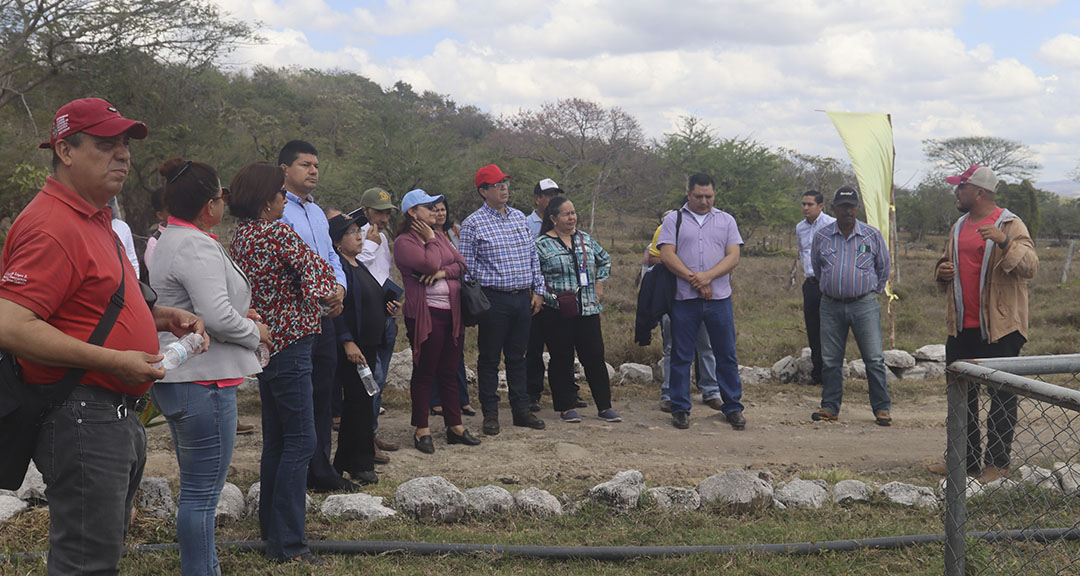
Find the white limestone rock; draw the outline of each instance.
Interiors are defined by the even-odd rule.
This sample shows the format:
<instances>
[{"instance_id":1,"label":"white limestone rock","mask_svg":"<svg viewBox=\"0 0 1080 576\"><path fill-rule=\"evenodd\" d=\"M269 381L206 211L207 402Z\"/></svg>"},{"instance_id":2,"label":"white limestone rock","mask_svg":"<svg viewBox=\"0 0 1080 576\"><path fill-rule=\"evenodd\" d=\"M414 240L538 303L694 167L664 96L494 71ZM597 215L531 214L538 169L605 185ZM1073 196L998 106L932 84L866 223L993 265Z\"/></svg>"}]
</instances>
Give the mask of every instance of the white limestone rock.
<instances>
[{"instance_id":1,"label":"white limestone rock","mask_svg":"<svg viewBox=\"0 0 1080 576\"><path fill-rule=\"evenodd\" d=\"M393 354L390 361L387 372L386 386L401 390L408 389L410 383L412 371L412 353L411 349L407 348Z\"/></svg>"},{"instance_id":2,"label":"white limestone rock","mask_svg":"<svg viewBox=\"0 0 1080 576\"><path fill-rule=\"evenodd\" d=\"M466 497L458 488L441 476L415 478L398 485L395 497L395 505L398 510L422 522L439 522L444 523L457 522L464 517L466 509Z\"/></svg>"},{"instance_id":3,"label":"white limestone rock","mask_svg":"<svg viewBox=\"0 0 1080 576\"><path fill-rule=\"evenodd\" d=\"M848 364L850 369L850 377L863 380L867 379L866 369L864 361L860 358L860 359L853 360Z\"/></svg>"},{"instance_id":4,"label":"white limestone rock","mask_svg":"<svg viewBox=\"0 0 1080 576\"><path fill-rule=\"evenodd\" d=\"M468 489L464 492L467 503L467 511L471 514L477 516L492 516L506 514L514 508L514 496L504 488L492 485Z\"/></svg>"},{"instance_id":5,"label":"white limestone rock","mask_svg":"<svg viewBox=\"0 0 1080 576\"><path fill-rule=\"evenodd\" d=\"M699 509L701 505L701 497L695 489L691 489L679 487L659 487L650 489L647 492L648 496L655 502L660 509L675 512L690 511Z\"/></svg>"},{"instance_id":6,"label":"white limestone rock","mask_svg":"<svg viewBox=\"0 0 1080 576\"><path fill-rule=\"evenodd\" d=\"M29 508L29 504L25 501L14 496L4 495L0 495L0 525L21 513Z\"/></svg>"},{"instance_id":7,"label":"white limestone rock","mask_svg":"<svg viewBox=\"0 0 1080 576\"><path fill-rule=\"evenodd\" d=\"M782 383L790 383L795 379L798 369L795 358L789 355L774 363L771 369L772 374L775 379Z\"/></svg>"},{"instance_id":8,"label":"white limestone rock","mask_svg":"<svg viewBox=\"0 0 1080 576\"><path fill-rule=\"evenodd\" d=\"M727 469L704 480L696 487L704 507L719 508L734 513L750 513L766 509L772 505L774 497L770 474L762 471L735 469Z\"/></svg>"},{"instance_id":9,"label":"white limestone rock","mask_svg":"<svg viewBox=\"0 0 1080 576\"><path fill-rule=\"evenodd\" d=\"M252 392L258 393L259 387L259 382L256 376L246 376L236 390L241 393Z\"/></svg>"},{"instance_id":10,"label":"white limestone rock","mask_svg":"<svg viewBox=\"0 0 1080 576\"><path fill-rule=\"evenodd\" d=\"M246 497L245 514L249 516L257 516L258 514L261 496L261 482L255 482L250 486ZM305 510L310 511L313 505L313 500L310 494L305 493Z\"/></svg>"},{"instance_id":11,"label":"white limestone rock","mask_svg":"<svg viewBox=\"0 0 1080 576\"><path fill-rule=\"evenodd\" d=\"M967 477L967 480L965 490L965 499L971 499L980 495L983 491L984 486L975 478ZM942 478L938 484L938 491L944 499L945 490L947 482L947 478Z\"/></svg>"},{"instance_id":12,"label":"white limestone rock","mask_svg":"<svg viewBox=\"0 0 1080 576\"><path fill-rule=\"evenodd\" d=\"M925 367L927 371L926 376L927 379L935 379L944 378L946 371L946 365L944 362L930 361L919 361L917 365Z\"/></svg>"},{"instance_id":13,"label":"white limestone rock","mask_svg":"<svg viewBox=\"0 0 1080 576\"><path fill-rule=\"evenodd\" d=\"M916 366L899 370L899 376L901 380L920 381L928 379L929 375L929 370L925 364L917 364Z\"/></svg>"},{"instance_id":14,"label":"white limestone rock","mask_svg":"<svg viewBox=\"0 0 1080 576\"><path fill-rule=\"evenodd\" d=\"M857 480L848 479L837 482L833 487L833 501L838 504L846 506L851 505L857 502L865 502L869 501L872 493L871 488L864 482Z\"/></svg>"},{"instance_id":15,"label":"white limestone rock","mask_svg":"<svg viewBox=\"0 0 1080 576\"><path fill-rule=\"evenodd\" d=\"M903 350L897 349L883 350L885 366L892 368L901 369L914 367L916 364L915 358L909 353Z\"/></svg>"},{"instance_id":16,"label":"white limestone rock","mask_svg":"<svg viewBox=\"0 0 1080 576\"><path fill-rule=\"evenodd\" d=\"M46 485L40 472L36 467L33 461L30 461L28 468L21 485L16 491L17 497L25 501L47 502L47 498L45 494L46 489Z\"/></svg>"},{"instance_id":17,"label":"white limestone rock","mask_svg":"<svg viewBox=\"0 0 1080 576\"><path fill-rule=\"evenodd\" d=\"M932 489L926 487L913 485L897 482L891 482L881 487L880 491L886 498L892 502L903 505L934 509L938 507L938 501Z\"/></svg>"},{"instance_id":18,"label":"white limestone rock","mask_svg":"<svg viewBox=\"0 0 1080 576\"><path fill-rule=\"evenodd\" d=\"M360 493L352 494L336 494L327 497L322 506L321 510L324 515L358 521L369 522L392 517L398 514L393 509L383 506L383 498Z\"/></svg>"},{"instance_id":19,"label":"white limestone rock","mask_svg":"<svg viewBox=\"0 0 1080 576\"><path fill-rule=\"evenodd\" d=\"M175 516L177 509L168 481L164 478L142 477L136 499L136 505L142 513L155 518L169 518Z\"/></svg>"},{"instance_id":20,"label":"white limestone rock","mask_svg":"<svg viewBox=\"0 0 1080 576\"><path fill-rule=\"evenodd\" d=\"M796 478L789 482L779 484L774 491L774 498L787 508L820 508L828 496L828 484L823 480L815 480L809 481Z\"/></svg>"},{"instance_id":21,"label":"white limestone rock","mask_svg":"<svg viewBox=\"0 0 1080 576\"><path fill-rule=\"evenodd\" d=\"M646 488L641 472L636 470L620 471L612 480L594 486L589 492L589 497L596 502L606 504L615 508L620 511L629 511L637 507L641 494L645 492Z\"/></svg>"},{"instance_id":22,"label":"white limestone rock","mask_svg":"<svg viewBox=\"0 0 1080 576\"><path fill-rule=\"evenodd\" d=\"M616 379L617 370L609 363L605 362L605 366L608 376L609 382L613 385L621 384L621 380Z\"/></svg>"},{"instance_id":23,"label":"white limestone rock","mask_svg":"<svg viewBox=\"0 0 1080 576\"><path fill-rule=\"evenodd\" d=\"M740 380L743 386L753 386L769 382L772 378L772 373L770 369L761 367L743 366L738 366Z\"/></svg>"},{"instance_id":24,"label":"white limestone rock","mask_svg":"<svg viewBox=\"0 0 1080 576\"><path fill-rule=\"evenodd\" d=\"M559 500L554 496L545 490L534 487L530 487L514 494L514 500L517 507L522 513L533 516L542 517L559 516L563 514L562 506Z\"/></svg>"},{"instance_id":25,"label":"white limestone rock","mask_svg":"<svg viewBox=\"0 0 1080 576\"><path fill-rule=\"evenodd\" d=\"M944 362L946 357L946 348L944 344L931 344L920 347L911 354L917 360L923 360L937 362Z\"/></svg>"},{"instance_id":26,"label":"white limestone rock","mask_svg":"<svg viewBox=\"0 0 1080 576\"><path fill-rule=\"evenodd\" d=\"M1080 464L1067 464L1063 462L1056 462L1053 466L1052 471L1053 475L1057 478L1061 489L1066 495L1073 496L1080 496Z\"/></svg>"},{"instance_id":27,"label":"white limestone rock","mask_svg":"<svg viewBox=\"0 0 1080 576\"><path fill-rule=\"evenodd\" d=\"M218 524L222 523L237 520L243 517L246 511L246 504L243 492L234 484L227 482L223 486L215 511L215 519Z\"/></svg>"},{"instance_id":28,"label":"white limestone rock","mask_svg":"<svg viewBox=\"0 0 1080 576\"><path fill-rule=\"evenodd\" d=\"M1061 488L1057 478L1054 475L1052 470L1034 466L1023 465L1018 468L1021 483L1029 483L1041 488L1053 490L1060 490Z\"/></svg>"},{"instance_id":29,"label":"white limestone rock","mask_svg":"<svg viewBox=\"0 0 1080 576\"><path fill-rule=\"evenodd\" d=\"M620 379L625 383L640 383L647 384L653 381L652 367L643 364L635 363L625 363L619 366Z\"/></svg>"}]
</instances>

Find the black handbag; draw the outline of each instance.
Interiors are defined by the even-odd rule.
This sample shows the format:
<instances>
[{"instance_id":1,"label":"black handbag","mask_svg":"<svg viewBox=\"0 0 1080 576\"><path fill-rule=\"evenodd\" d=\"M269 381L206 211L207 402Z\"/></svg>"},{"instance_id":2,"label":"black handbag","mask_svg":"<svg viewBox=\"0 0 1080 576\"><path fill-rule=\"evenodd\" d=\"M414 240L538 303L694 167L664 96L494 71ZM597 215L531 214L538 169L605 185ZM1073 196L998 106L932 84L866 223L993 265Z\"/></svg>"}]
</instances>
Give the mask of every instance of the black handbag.
<instances>
[{"instance_id":1,"label":"black handbag","mask_svg":"<svg viewBox=\"0 0 1080 576\"><path fill-rule=\"evenodd\" d=\"M70 368L61 380L52 384L29 384L22 379L16 357L11 353L0 350L0 448L0 489L15 490L21 486L34 453L43 417L50 408L65 401L85 373L84 369ZM122 267L122 278L119 286L110 299L105 311L88 340L89 344L102 345L113 327L124 304L125 274ZM117 239L118 256L123 260L122 247Z\"/></svg>"},{"instance_id":2,"label":"black handbag","mask_svg":"<svg viewBox=\"0 0 1080 576\"><path fill-rule=\"evenodd\" d=\"M458 262L460 273L460 287L461 309L465 326L475 326L485 318L491 307L490 302L475 279L467 278L468 270L464 263Z\"/></svg>"}]
</instances>

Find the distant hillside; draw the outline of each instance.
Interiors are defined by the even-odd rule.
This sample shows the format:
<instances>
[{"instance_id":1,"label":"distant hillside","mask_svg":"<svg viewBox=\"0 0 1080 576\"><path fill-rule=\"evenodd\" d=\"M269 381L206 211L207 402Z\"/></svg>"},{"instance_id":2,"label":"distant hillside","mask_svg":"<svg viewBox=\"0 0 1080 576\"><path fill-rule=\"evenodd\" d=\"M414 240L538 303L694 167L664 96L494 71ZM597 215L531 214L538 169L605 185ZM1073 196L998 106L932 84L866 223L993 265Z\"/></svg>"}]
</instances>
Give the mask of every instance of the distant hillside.
<instances>
[{"instance_id":1,"label":"distant hillside","mask_svg":"<svg viewBox=\"0 0 1080 576\"><path fill-rule=\"evenodd\" d=\"M1080 198L1080 183L1072 180L1056 180L1058 181L1042 182L1036 183L1036 187L1040 189L1054 192L1064 197L1073 198Z\"/></svg>"}]
</instances>

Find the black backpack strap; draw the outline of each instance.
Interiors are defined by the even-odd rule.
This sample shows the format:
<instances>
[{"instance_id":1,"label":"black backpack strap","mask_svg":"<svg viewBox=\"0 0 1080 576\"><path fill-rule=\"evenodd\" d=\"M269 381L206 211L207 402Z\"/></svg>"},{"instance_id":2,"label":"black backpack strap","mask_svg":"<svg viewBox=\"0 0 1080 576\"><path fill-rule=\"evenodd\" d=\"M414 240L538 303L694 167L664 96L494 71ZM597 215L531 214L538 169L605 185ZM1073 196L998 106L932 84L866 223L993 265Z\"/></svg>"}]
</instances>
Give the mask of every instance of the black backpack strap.
<instances>
[{"instance_id":1,"label":"black backpack strap","mask_svg":"<svg viewBox=\"0 0 1080 576\"><path fill-rule=\"evenodd\" d=\"M122 274L121 281L117 289L111 297L102 317L89 338L88 343L98 346L102 345L116 323L119 314L125 303L125 293L126 271L124 264L123 248L118 238L114 236L118 256L120 260ZM52 389L48 395L50 404L57 404L66 400L85 373L85 369L71 367Z\"/></svg>"}]
</instances>

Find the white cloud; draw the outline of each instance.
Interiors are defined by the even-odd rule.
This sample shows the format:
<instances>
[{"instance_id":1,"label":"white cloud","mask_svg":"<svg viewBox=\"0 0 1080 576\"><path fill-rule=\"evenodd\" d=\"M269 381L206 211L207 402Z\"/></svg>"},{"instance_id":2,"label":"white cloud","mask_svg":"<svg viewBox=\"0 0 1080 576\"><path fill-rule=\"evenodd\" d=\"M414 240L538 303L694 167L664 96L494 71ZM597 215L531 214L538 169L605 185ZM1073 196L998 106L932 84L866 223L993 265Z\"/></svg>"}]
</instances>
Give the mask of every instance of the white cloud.
<instances>
[{"instance_id":1,"label":"white cloud","mask_svg":"<svg viewBox=\"0 0 1080 576\"><path fill-rule=\"evenodd\" d=\"M1080 36L1072 34L1060 34L1044 42L1039 48L1038 55L1042 60L1054 66L1065 68L1080 68Z\"/></svg>"},{"instance_id":2,"label":"white cloud","mask_svg":"<svg viewBox=\"0 0 1080 576\"><path fill-rule=\"evenodd\" d=\"M1058 4L1060 0L979 0L978 5L983 8L991 9L1006 8L1018 8L1034 10L1041 10Z\"/></svg>"}]
</instances>

